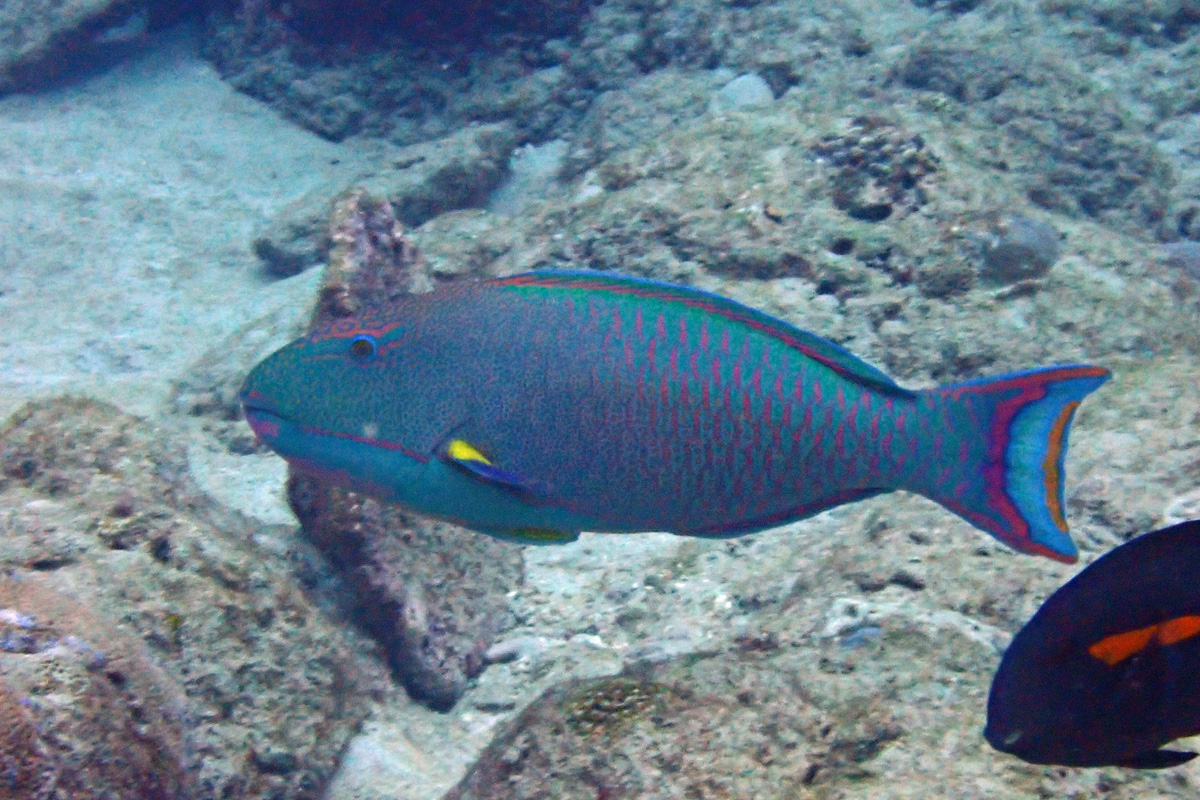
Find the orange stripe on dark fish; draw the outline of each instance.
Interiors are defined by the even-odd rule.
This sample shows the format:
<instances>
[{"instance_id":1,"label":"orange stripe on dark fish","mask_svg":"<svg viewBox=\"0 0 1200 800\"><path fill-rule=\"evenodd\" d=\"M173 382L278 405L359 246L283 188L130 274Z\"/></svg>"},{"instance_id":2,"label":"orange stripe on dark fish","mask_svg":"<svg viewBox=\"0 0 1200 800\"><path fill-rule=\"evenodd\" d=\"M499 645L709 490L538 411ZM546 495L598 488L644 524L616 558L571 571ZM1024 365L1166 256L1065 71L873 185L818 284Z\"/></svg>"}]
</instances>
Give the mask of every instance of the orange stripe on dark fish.
<instances>
[{"instance_id":1,"label":"orange stripe on dark fish","mask_svg":"<svg viewBox=\"0 0 1200 800\"><path fill-rule=\"evenodd\" d=\"M1154 640L1159 628L1158 624L1112 635L1092 644L1088 648L1089 654L1112 667L1148 647Z\"/></svg>"},{"instance_id":2,"label":"orange stripe on dark fish","mask_svg":"<svg viewBox=\"0 0 1200 800\"><path fill-rule=\"evenodd\" d=\"M992 683L985 736L994 747L1033 763L1083 767L1116 766L1144 769L1170 768L1196 757L1193 752L1163 748L1174 740L1200 734L1200 521L1190 521L1137 537L1096 560L1050 597L1011 642Z\"/></svg>"},{"instance_id":3,"label":"orange stripe on dark fish","mask_svg":"<svg viewBox=\"0 0 1200 800\"><path fill-rule=\"evenodd\" d=\"M1200 634L1200 616L1189 615L1171 619L1162 623L1112 635L1098 641L1088 647L1088 653L1112 666L1142 651L1152 644L1167 646L1175 644Z\"/></svg>"},{"instance_id":4,"label":"orange stripe on dark fish","mask_svg":"<svg viewBox=\"0 0 1200 800\"><path fill-rule=\"evenodd\" d=\"M1157 638L1162 645L1169 646L1191 638L1200 633L1200 616L1190 615L1168 620L1160 625Z\"/></svg>"}]
</instances>

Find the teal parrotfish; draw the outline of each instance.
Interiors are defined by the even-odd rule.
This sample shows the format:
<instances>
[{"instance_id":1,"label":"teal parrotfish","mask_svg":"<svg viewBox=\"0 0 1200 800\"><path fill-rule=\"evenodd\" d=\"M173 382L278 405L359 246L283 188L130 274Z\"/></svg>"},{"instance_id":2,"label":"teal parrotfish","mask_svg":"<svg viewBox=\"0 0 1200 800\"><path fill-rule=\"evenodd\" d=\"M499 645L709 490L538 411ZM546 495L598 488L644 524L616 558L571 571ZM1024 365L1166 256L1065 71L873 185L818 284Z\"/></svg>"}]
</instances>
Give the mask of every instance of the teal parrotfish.
<instances>
[{"instance_id":1,"label":"teal parrotfish","mask_svg":"<svg viewBox=\"0 0 1200 800\"><path fill-rule=\"evenodd\" d=\"M580 532L666 532L712 538L734 537L801 519L842 504L898 489L922 494L1019 551L1071 562L1078 556L1063 516L1063 463L1071 420L1080 401L1109 378L1106 369L1085 365L1060 365L919 391L902 388L882 372L828 340L721 296L681 286L599 272L537 272L497 279L458 282L327 323L269 356L251 371L240 394L247 418L258 437L297 468L360 492L505 539L534 543L572 542Z\"/></svg>"}]
</instances>

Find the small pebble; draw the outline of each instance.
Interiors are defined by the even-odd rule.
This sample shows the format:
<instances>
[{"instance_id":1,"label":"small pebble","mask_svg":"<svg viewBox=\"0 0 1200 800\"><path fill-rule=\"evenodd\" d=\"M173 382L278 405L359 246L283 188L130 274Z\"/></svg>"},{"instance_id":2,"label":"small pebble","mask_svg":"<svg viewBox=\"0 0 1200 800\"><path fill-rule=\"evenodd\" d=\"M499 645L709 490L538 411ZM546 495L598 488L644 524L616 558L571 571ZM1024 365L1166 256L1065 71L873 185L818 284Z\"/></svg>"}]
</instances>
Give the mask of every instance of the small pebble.
<instances>
[{"instance_id":1,"label":"small pebble","mask_svg":"<svg viewBox=\"0 0 1200 800\"><path fill-rule=\"evenodd\" d=\"M842 647L848 649L857 649L873 642L880 637L882 633L882 628L875 626L863 626L845 634L840 638L839 642Z\"/></svg>"},{"instance_id":2,"label":"small pebble","mask_svg":"<svg viewBox=\"0 0 1200 800\"><path fill-rule=\"evenodd\" d=\"M506 663L537 652L545 647L544 643L533 637L518 637L495 643L482 654L482 660L487 664Z\"/></svg>"},{"instance_id":3,"label":"small pebble","mask_svg":"<svg viewBox=\"0 0 1200 800\"><path fill-rule=\"evenodd\" d=\"M1200 242L1185 240L1164 245L1161 250L1163 260L1167 266L1180 271L1200 282Z\"/></svg>"},{"instance_id":4,"label":"small pebble","mask_svg":"<svg viewBox=\"0 0 1200 800\"><path fill-rule=\"evenodd\" d=\"M36 636L26 633L18 633L6 632L0 634L0 652L19 654L33 654L39 652L39 646Z\"/></svg>"},{"instance_id":5,"label":"small pebble","mask_svg":"<svg viewBox=\"0 0 1200 800\"><path fill-rule=\"evenodd\" d=\"M59 640L59 646L69 651L75 658L79 659L88 670L96 671L104 668L107 663L107 658L103 653L85 641L74 636L66 635Z\"/></svg>"},{"instance_id":6,"label":"small pebble","mask_svg":"<svg viewBox=\"0 0 1200 800\"><path fill-rule=\"evenodd\" d=\"M716 113L731 111L739 111L770 106L774 103L774 96L767 81L755 73L747 73L734 78L717 92L710 103L710 110Z\"/></svg>"},{"instance_id":7,"label":"small pebble","mask_svg":"<svg viewBox=\"0 0 1200 800\"><path fill-rule=\"evenodd\" d=\"M26 630L33 629L36 625L35 620L31 617L13 609L6 608L0 610L0 622L8 625Z\"/></svg>"},{"instance_id":8,"label":"small pebble","mask_svg":"<svg viewBox=\"0 0 1200 800\"><path fill-rule=\"evenodd\" d=\"M1004 284L1040 277L1049 271L1059 256L1059 237L1057 231L1048 224L1039 220L1022 216L1014 216L1009 219L984 253L985 277Z\"/></svg>"}]
</instances>

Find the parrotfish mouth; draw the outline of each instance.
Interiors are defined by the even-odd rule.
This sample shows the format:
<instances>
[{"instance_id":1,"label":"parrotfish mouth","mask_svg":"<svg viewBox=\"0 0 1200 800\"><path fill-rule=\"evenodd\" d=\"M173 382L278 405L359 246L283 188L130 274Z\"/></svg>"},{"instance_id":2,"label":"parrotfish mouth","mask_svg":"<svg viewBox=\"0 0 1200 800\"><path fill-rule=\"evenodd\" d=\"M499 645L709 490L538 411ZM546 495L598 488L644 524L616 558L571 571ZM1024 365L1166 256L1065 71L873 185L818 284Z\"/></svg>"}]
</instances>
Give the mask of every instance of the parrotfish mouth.
<instances>
[{"instance_id":1,"label":"parrotfish mouth","mask_svg":"<svg viewBox=\"0 0 1200 800\"><path fill-rule=\"evenodd\" d=\"M264 442L269 443L280 435L283 418L264 409L244 405L244 414L247 421L256 436Z\"/></svg>"},{"instance_id":2,"label":"parrotfish mouth","mask_svg":"<svg viewBox=\"0 0 1200 800\"><path fill-rule=\"evenodd\" d=\"M265 443L269 444L274 441L280 436L285 419L261 401L251 396L243 394L240 399L246 420L257 437Z\"/></svg>"},{"instance_id":3,"label":"parrotfish mouth","mask_svg":"<svg viewBox=\"0 0 1200 800\"><path fill-rule=\"evenodd\" d=\"M271 448L293 466L303 472L321 477L337 485L350 486L351 482L344 470L326 468L317 460L306 457L295 449L297 436L303 436L308 432L271 410L252 398L243 397L242 402L245 419L258 439Z\"/></svg>"}]
</instances>

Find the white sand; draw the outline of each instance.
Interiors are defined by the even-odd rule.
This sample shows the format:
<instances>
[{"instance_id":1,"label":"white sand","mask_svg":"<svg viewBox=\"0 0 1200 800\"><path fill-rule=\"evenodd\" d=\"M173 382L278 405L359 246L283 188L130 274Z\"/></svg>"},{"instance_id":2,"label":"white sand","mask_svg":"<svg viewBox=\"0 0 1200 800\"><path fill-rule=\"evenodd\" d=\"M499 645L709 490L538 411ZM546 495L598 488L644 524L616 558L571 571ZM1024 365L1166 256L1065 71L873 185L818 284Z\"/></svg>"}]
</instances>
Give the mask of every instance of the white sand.
<instances>
[{"instance_id":1,"label":"white sand","mask_svg":"<svg viewBox=\"0 0 1200 800\"><path fill-rule=\"evenodd\" d=\"M133 413L152 414L164 403L168 382L266 303L274 289L249 250L254 230L285 204L319 185L335 191L372 159L371 150L353 143L334 145L279 118L265 106L230 89L197 54L193 36L176 32L133 61L44 95L0 97L0 419L30 396L83 391L115 402Z\"/></svg>"}]
</instances>

